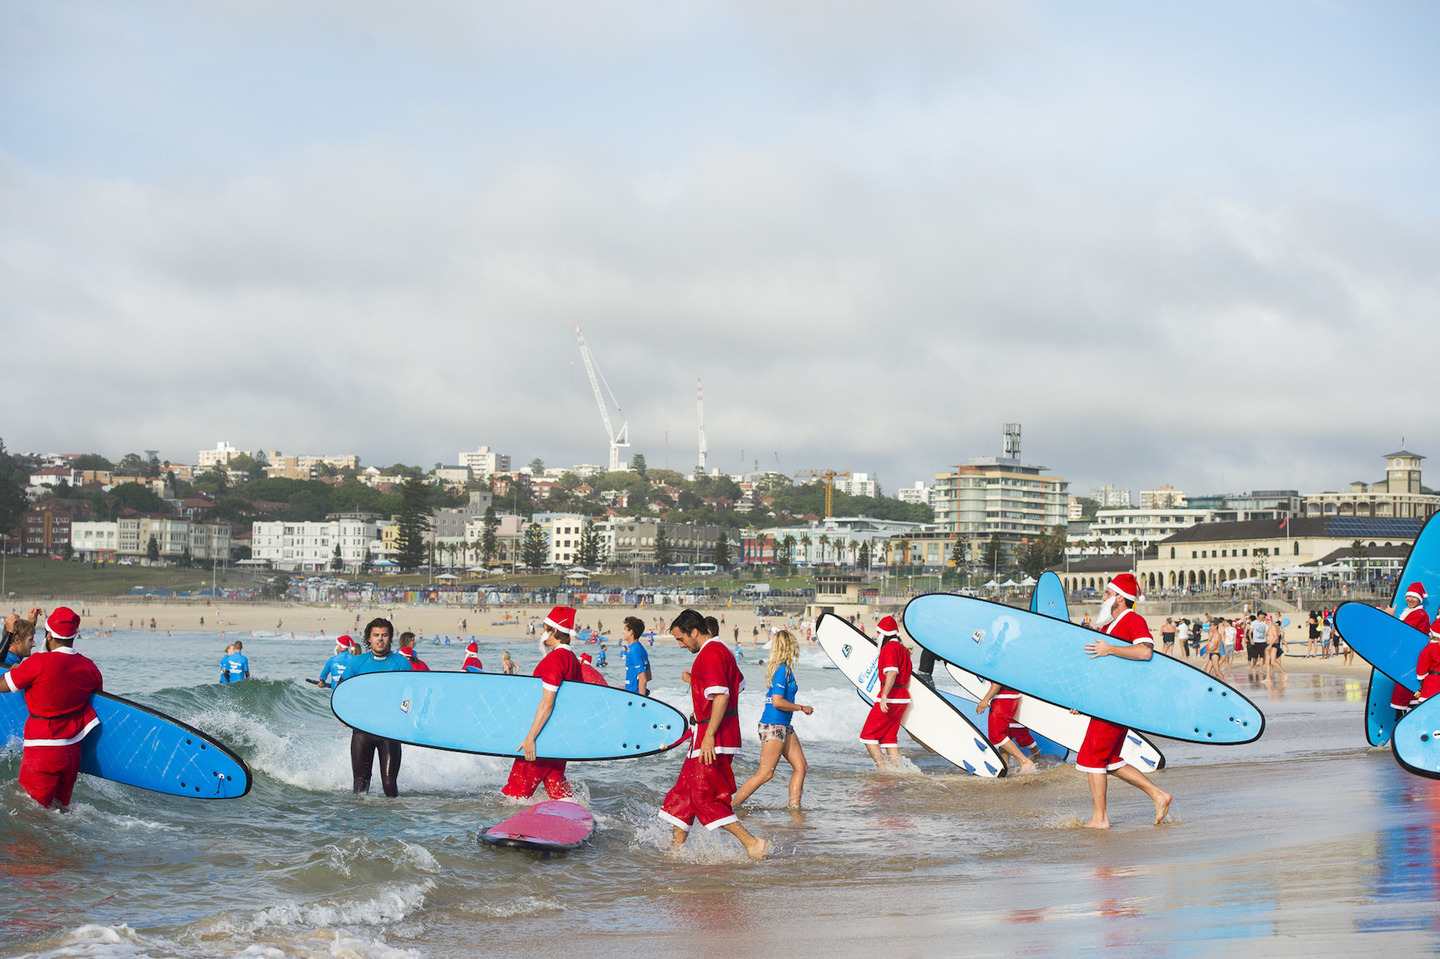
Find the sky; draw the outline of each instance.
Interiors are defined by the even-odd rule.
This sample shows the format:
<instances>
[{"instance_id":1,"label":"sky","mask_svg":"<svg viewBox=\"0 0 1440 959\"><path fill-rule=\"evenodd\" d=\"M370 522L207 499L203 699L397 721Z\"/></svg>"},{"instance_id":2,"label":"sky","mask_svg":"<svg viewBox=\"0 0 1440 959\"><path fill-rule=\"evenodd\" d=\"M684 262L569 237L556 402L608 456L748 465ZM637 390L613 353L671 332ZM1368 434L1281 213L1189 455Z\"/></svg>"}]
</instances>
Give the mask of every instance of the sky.
<instances>
[{"instance_id":1,"label":"sky","mask_svg":"<svg viewBox=\"0 0 1440 959\"><path fill-rule=\"evenodd\" d=\"M12 0L0 6L0 352L7 371L0 437L10 451L127 453L151 448L179 463L218 443L290 453L357 453L368 465L447 463L484 443L523 463L606 463L609 446L574 335L578 323L620 407L610 414L650 465L690 472L697 461L696 385L703 380L710 467L868 472L890 493L974 457L1001 455L1003 424L1022 423L1022 459L1068 478L1075 496L1107 483L1140 491L1166 484L1193 494L1287 487L1310 493L1383 478L1383 454L1403 447L1440 460L1440 426L1431 415L1440 300L1440 6L1418 0L1237 0L1212 3L859 0L527 0L68 2Z\"/></svg>"}]
</instances>

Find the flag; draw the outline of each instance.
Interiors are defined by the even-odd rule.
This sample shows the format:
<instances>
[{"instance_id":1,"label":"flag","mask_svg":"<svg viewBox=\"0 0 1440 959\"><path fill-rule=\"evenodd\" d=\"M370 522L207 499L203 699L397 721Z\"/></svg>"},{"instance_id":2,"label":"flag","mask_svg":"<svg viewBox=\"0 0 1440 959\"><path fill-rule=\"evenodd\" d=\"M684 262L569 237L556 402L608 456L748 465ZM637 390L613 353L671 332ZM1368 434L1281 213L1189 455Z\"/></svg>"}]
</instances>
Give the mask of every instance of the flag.
<instances>
[{"instance_id":1,"label":"flag","mask_svg":"<svg viewBox=\"0 0 1440 959\"><path fill-rule=\"evenodd\" d=\"M1288 522L1288 517L1286 517L1281 520L1279 528L1282 529L1286 529Z\"/></svg>"}]
</instances>

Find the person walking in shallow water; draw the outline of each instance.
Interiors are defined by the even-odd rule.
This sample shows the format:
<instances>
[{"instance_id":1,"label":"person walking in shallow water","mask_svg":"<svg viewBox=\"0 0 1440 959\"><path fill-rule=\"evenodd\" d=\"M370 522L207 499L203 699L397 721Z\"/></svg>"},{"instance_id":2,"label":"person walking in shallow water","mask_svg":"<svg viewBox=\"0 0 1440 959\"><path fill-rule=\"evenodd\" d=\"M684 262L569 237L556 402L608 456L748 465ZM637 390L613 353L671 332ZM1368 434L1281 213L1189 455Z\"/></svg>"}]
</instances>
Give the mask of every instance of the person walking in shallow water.
<instances>
[{"instance_id":1,"label":"person walking in shallow water","mask_svg":"<svg viewBox=\"0 0 1440 959\"><path fill-rule=\"evenodd\" d=\"M1155 805L1155 824L1159 825L1168 814L1173 797L1158 788L1140 771L1127 763L1121 754L1127 732L1127 728L1096 718L1090 718L1076 763L1077 768L1088 774L1093 809L1091 820L1084 825L1088 828L1109 828L1107 801L1108 775L1113 775L1146 793ZM1124 573L1114 578L1108 586L1096 623L1105 636L1125 641L1122 646L1098 639L1083 648L1091 658L1110 656L1133 661L1148 661L1153 655L1154 640L1144 619L1133 608L1139 597L1139 586L1134 574Z\"/></svg>"},{"instance_id":2,"label":"person walking in shallow water","mask_svg":"<svg viewBox=\"0 0 1440 959\"><path fill-rule=\"evenodd\" d=\"M758 727L761 749L760 767L735 793L732 806L738 806L772 778L782 756L793 768L788 788L790 808L800 808L804 781L808 768L799 739L791 725L794 712L814 713L812 706L796 704L795 697L799 690L793 671L798 658L798 642L788 629L781 629L774 636L767 665L768 691Z\"/></svg>"}]
</instances>

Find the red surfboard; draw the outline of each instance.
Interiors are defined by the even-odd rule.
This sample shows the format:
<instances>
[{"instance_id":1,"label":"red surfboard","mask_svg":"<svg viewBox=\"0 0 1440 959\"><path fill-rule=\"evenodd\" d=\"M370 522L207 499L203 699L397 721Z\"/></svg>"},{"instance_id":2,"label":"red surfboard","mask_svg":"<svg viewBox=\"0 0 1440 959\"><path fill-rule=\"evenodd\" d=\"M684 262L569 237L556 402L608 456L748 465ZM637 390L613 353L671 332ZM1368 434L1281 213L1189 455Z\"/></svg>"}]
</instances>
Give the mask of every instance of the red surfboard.
<instances>
[{"instance_id":1,"label":"red surfboard","mask_svg":"<svg viewBox=\"0 0 1440 959\"><path fill-rule=\"evenodd\" d=\"M594 821L589 811L579 804L563 800L548 800L537 803L495 825L481 834L479 838L483 844L530 849L545 852L561 851L571 849L585 842L594 831Z\"/></svg>"}]
</instances>

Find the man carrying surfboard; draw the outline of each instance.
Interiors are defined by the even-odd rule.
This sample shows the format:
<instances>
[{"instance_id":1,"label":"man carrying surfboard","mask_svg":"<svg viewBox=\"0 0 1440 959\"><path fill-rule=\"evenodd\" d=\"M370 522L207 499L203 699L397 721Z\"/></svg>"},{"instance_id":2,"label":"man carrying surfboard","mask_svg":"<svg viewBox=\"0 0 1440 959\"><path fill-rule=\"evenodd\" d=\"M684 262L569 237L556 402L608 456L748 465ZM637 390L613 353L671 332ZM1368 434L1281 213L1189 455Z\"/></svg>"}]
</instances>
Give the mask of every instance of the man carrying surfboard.
<instances>
[{"instance_id":1,"label":"man carrying surfboard","mask_svg":"<svg viewBox=\"0 0 1440 959\"><path fill-rule=\"evenodd\" d=\"M738 719L738 698L745 682L732 653L716 635L719 628L696 610L686 608L673 622L670 630L675 639L696 657L689 676L695 725L692 729L690 747L674 786L663 800L658 817L672 825L672 851L678 851L687 838L692 824L697 819L710 831L721 827L736 837L752 859L765 858L770 843L751 834L739 821L732 808L732 797L737 788L731 761L741 750L741 737Z\"/></svg>"},{"instance_id":2,"label":"man carrying surfboard","mask_svg":"<svg viewBox=\"0 0 1440 959\"><path fill-rule=\"evenodd\" d=\"M548 650L532 674L542 680L542 692L531 729L518 748L524 757L514 759L508 781L502 789L502 794L515 799L529 799L542 783L550 799L573 799L573 791L565 776L565 760L536 759L536 741L552 714L559 689L565 681L584 682L580 663L570 645L575 629L576 609L566 606L555 606L542 623L545 634L542 643Z\"/></svg>"},{"instance_id":3,"label":"man carrying surfboard","mask_svg":"<svg viewBox=\"0 0 1440 959\"><path fill-rule=\"evenodd\" d=\"M1121 753L1127 734L1127 728L1092 717L1089 722L1075 766L1088 774L1093 807L1092 819L1084 825L1088 828L1109 828L1107 805L1108 774L1111 774L1145 792L1155 804L1155 824L1159 825L1167 816L1173 797L1159 789L1140 771L1126 762ZM1121 573L1108 584L1105 597L1095 622L1097 627L1108 636L1125 641L1122 646L1097 639L1083 648L1092 658L1111 656L1133 661L1147 661L1152 658L1154 642L1147 623L1133 608L1140 595L1138 582L1133 574Z\"/></svg>"},{"instance_id":4,"label":"man carrying surfboard","mask_svg":"<svg viewBox=\"0 0 1440 959\"><path fill-rule=\"evenodd\" d=\"M899 767L898 734L904 714L911 701L908 686L913 671L909 652L900 640L898 622L888 614L876 623L881 645L877 667L882 680L881 690L865 721L860 737L877 769L884 770L887 764Z\"/></svg>"},{"instance_id":5,"label":"man carrying surfboard","mask_svg":"<svg viewBox=\"0 0 1440 959\"><path fill-rule=\"evenodd\" d=\"M1394 607L1388 607L1384 610L1424 634L1429 634L1431 625L1430 619L1423 605L1427 593L1419 581L1408 585L1405 596L1406 608L1398 613ZM1416 694L1403 684L1394 682L1390 704L1395 711L1396 723L1415 705Z\"/></svg>"},{"instance_id":6,"label":"man carrying surfboard","mask_svg":"<svg viewBox=\"0 0 1440 959\"><path fill-rule=\"evenodd\" d=\"M25 724L19 782L36 802L47 809L56 804L64 812L68 807L81 763L81 740L100 724L90 701L93 693L103 688L101 673L92 661L75 651L72 645L79 632L80 616L67 607L58 607L46 619L46 652L31 656L5 673L0 693L24 692L29 718Z\"/></svg>"},{"instance_id":7,"label":"man carrying surfboard","mask_svg":"<svg viewBox=\"0 0 1440 959\"><path fill-rule=\"evenodd\" d=\"M388 797L398 797L398 772L402 759L402 744L396 740L373 735L358 729L352 729L351 756L354 794L368 792L375 756L379 756L383 792ZM388 619L375 618L366 625L364 635L368 650L353 658L347 669L345 679L373 672L411 671L410 661L391 648L394 635L394 626Z\"/></svg>"}]
</instances>

